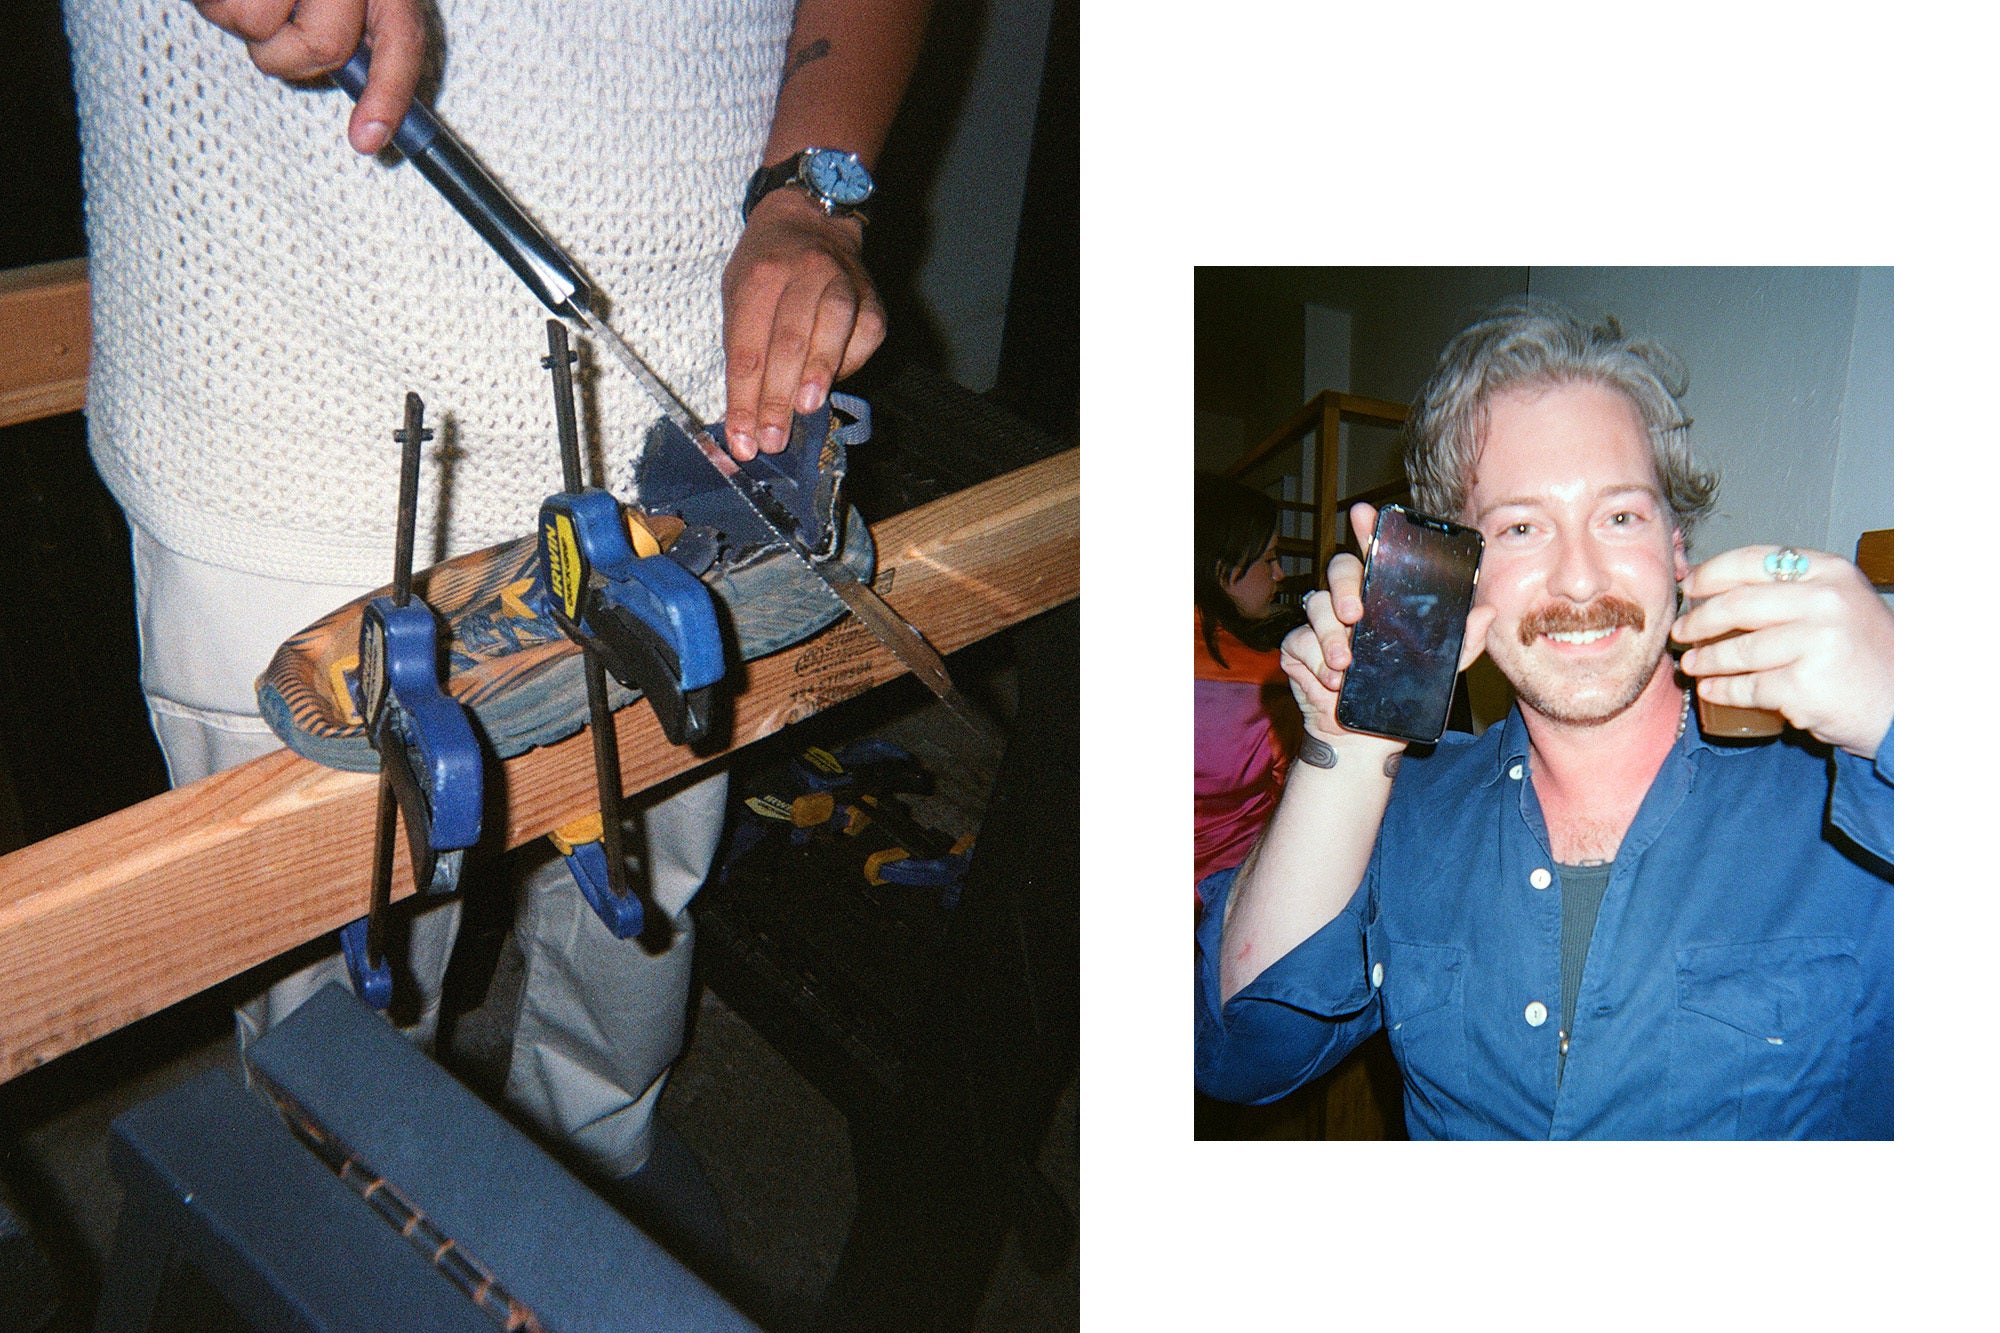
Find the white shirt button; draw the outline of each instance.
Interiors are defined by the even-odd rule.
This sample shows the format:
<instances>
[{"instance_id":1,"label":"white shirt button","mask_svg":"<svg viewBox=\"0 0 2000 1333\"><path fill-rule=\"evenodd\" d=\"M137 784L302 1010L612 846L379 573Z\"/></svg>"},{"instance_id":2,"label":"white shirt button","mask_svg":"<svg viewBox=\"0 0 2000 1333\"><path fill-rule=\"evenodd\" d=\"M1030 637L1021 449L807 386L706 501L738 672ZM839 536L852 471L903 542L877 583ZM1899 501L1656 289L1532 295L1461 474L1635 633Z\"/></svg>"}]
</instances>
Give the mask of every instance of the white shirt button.
<instances>
[{"instance_id":1,"label":"white shirt button","mask_svg":"<svg viewBox=\"0 0 2000 1333\"><path fill-rule=\"evenodd\" d=\"M1548 1016L1546 1007L1540 1002L1536 1001L1528 1004L1524 1012L1524 1016L1528 1024L1533 1027L1538 1027L1544 1024Z\"/></svg>"},{"instance_id":2,"label":"white shirt button","mask_svg":"<svg viewBox=\"0 0 2000 1333\"><path fill-rule=\"evenodd\" d=\"M1372 986L1379 989L1382 983L1384 972L1382 963L1378 962L1373 965L1371 973L1371 982Z\"/></svg>"},{"instance_id":3,"label":"white shirt button","mask_svg":"<svg viewBox=\"0 0 2000 1333\"><path fill-rule=\"evenodd\" d=\"M1523 765L1517 762L1510 766L1508 775L1510 779L1518 781L1523 777Z\"/></svg>"},{"instance_id":4,"label":"white shirt button","mask_svg":"<svg viewBox=\"0 0 2000 1333\"><path fill-rule=\"evenodd\" d=\"M1552 883L1552 877L1547 868L1538 867L1531 872L1529 879L1531 886L1537 890L1545 890Z\"/></svg>"}]
</instances>

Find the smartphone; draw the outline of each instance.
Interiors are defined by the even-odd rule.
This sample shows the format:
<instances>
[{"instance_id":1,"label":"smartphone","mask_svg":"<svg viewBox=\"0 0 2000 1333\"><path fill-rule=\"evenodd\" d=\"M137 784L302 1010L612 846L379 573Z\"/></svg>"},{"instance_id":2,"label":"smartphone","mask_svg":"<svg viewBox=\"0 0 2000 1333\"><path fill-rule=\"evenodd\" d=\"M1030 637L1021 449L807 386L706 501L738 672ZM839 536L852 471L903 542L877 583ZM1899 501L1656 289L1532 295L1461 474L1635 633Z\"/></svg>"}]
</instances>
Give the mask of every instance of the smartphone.
<instances>
[{"instance_id":1,"label":"smartphone","mask_svg":"<svg viewBox=\"0 0 2000 1333\"><path fill-rule=\"evenodd\" d=\"M1483 536L1474 529L1390 505L1380 510L1365 568L1362 618L1351 630L1352 663L1344 676L1335 718L1342 728L1427 744L1437 742L1446 728L1466 623L1483 551Z\"/></svg>"}]
</instances>

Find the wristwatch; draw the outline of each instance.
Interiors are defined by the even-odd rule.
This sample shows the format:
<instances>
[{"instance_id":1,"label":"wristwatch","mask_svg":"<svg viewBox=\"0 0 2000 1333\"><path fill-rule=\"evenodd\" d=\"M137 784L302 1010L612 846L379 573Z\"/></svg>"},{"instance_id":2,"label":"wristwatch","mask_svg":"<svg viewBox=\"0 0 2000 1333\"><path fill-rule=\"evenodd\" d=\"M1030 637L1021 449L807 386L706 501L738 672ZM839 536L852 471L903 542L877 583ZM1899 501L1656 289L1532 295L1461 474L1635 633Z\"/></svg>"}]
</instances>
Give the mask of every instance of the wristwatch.
<instances>
[{"instance_id":1,"label":"wristwatch","mask_svg":"<svg viewBox=\"0 0 2000 1333\"><path fill-rule=\"evenodd\" d=\"M803 189L830 217L854 216L866 222L860 207L872 196L875 187L870 173L855 154L838 149L809 147L777 164L760 168L752 175L743 205L745 221L759 202L774 190L794 185Z\"/></svg>"}]
</instances>

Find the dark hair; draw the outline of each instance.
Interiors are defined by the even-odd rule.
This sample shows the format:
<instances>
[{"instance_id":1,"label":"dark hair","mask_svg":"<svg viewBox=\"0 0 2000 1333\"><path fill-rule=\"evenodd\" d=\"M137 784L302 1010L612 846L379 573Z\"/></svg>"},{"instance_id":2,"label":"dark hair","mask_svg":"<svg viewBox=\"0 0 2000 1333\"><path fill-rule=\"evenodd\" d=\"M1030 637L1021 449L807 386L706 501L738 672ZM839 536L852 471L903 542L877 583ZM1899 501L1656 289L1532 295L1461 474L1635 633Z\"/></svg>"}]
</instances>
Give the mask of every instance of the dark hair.
<instances>
[{"instance_id":1,"label":"dark hair","mask_svg":"<svg viewBox=\"0 0 2000 1333\"><path fill-rule=\"evenodd\" d=\"M1526 296L1495 307L1452 339L1412 410L1404 431L1405 464L1418 508L1440 517L1459 518L1472 486L1490 400L1508 388L1585 382L1601 384L1623 394L1635 407L1652 441L1656 471L1665 500L1685 532L1713 509L1718 482L1715 475L1699 467L1690 453L1689 422L1678 401L1688 385L1686 367L1671 351L1650 340L1625 334L1614 318L1591 327L1558 303Z\"/></svg>"},{"instance_id":2,"label":"dark hair","mask_svg":"<svg viewBox=\"0 0 2000 1333\"><path fill-rule=\"evenodd\" d=\"M1228 666L1217 641L1220 628L1257 647L1280 625L1290 628L1283 614L1253 621L1242 614L1223 586L1254 564L1278 530L1277 501L1243 484L1211 473L1196 472L1194 494L1194 598L1206 647L1219 665Z\"/></svg>"}]
</instances>

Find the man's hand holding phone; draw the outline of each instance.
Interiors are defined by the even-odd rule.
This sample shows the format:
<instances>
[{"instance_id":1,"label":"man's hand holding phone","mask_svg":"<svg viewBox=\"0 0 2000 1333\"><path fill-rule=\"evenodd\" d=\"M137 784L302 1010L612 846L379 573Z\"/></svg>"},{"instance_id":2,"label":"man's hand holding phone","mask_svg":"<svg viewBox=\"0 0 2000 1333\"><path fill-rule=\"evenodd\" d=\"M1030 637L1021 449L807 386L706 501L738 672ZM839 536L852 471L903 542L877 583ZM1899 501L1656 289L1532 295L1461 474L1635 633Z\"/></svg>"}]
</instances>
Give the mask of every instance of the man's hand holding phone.
<instances>
[{"instance_id":1,"label":"man's hand holding phone","mask_svg":"<svg viewBox=\"0 0 2000 1333\"><path fill-rule=\"evenodd\" d=\"M1271 964L1343 911L1361 883L1390 794L1394 762L1409 742L1394 736L1350 730L1338 721L1337 710L1353 656L1353 628L1363 622L1367 572L1361 559L1342 553L1328 564L1328 595L1314 594L1306 600L1308 623L1286 636L1279 656L1310 736L1334 749L1338 762L1332 767L1303 762L1289 770L1283 800L1239 872L1226 908L1219 973L1221 995L1226 1002ZM1477 658L1495 613L1488 607L1464 611L1470 592L1469 585L1458 596L1425 605L1446 620L1464 616L1459 670ZM1350 516L1358 542L1376 556L1377 510L1357 503Z\"/></svg>"},{"instance_id":2,"label":"man's hand holding phone","mask_svg":"<svg viewBox=\"0 0 2000 1333\"><path fill-rule=\"evenodd\" d=\"M1352 628L1363 619L1364 563L1351 554L1337 554L1327 568L1327 595L1312 594L1304 601L1308 624L1292 631L1282 643L1280 660L1309 733L1328 743L1358 738L1381 748L1385 754L1400 753L1406 742L1388 737L1346 730L1337 720L1336 712L1345 674L1352 661ZM1495 612L1489 607L1474 605L1469 612L1456 670L1462 671L1478 658ZM1365 549L1373 542L1378 511L1359 502L1349 512L1357 542Z\"/></svg>"}]
</instances>

